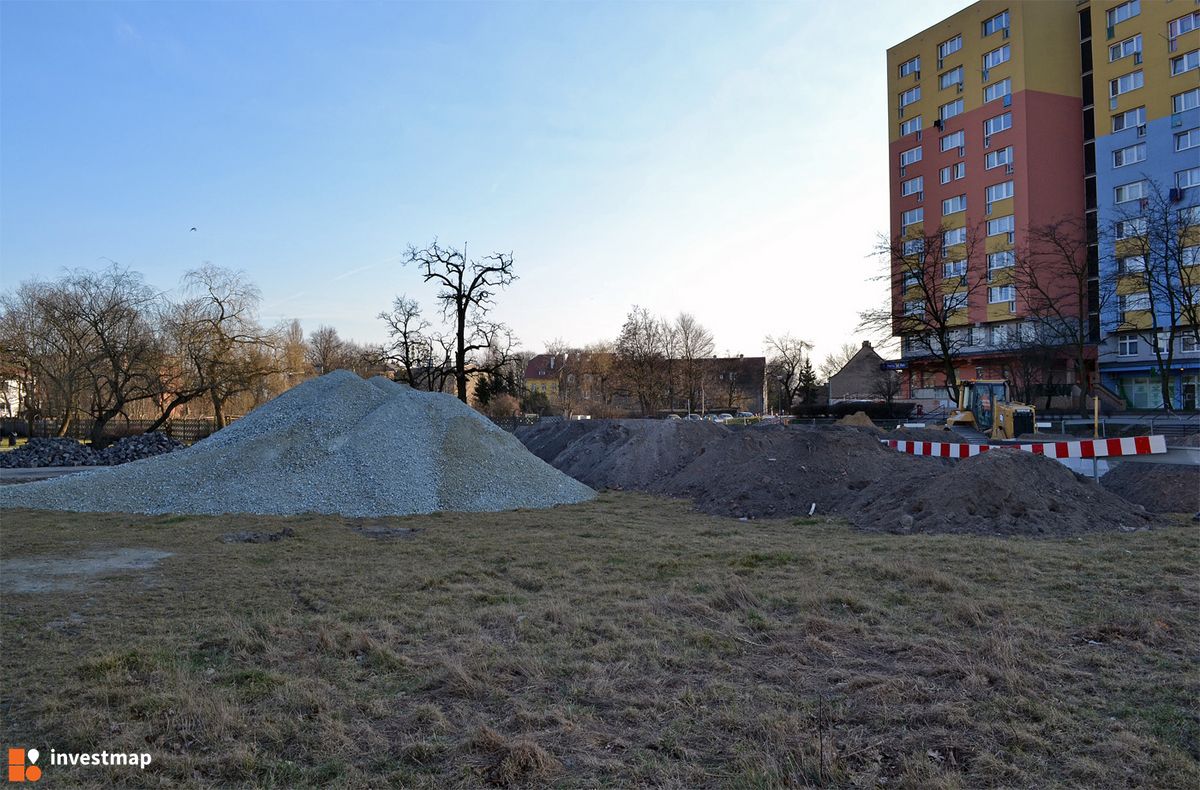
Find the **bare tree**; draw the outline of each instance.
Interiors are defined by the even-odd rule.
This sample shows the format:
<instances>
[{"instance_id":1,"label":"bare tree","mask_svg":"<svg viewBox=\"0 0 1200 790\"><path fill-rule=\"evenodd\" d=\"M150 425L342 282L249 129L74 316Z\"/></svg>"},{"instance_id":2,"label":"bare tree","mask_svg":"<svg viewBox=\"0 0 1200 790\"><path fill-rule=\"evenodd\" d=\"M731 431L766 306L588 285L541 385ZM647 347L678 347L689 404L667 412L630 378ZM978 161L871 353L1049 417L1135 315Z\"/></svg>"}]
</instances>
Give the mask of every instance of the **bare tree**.
<instances>
[{"instance_id":1,"label":"bare tree","mask_svg":"<svg viewBox=\"0 0 1200 790\"><path fill-rule=\"evenodd\" d=\"M989 265L989 281L1012 283L1024 302L1027 323L1010 342L1017 357L1014 361L1016 377L1024 382L1026 402L1031 404L1035 386L1041 384L1050 392L1056 357L1064 357L1070 361L1076 383L1084 394L1088 388L1090 376L1087 351L1092 342L1088 313L1098 311L1101 306L1090 303L1096 296L1089 294L1091 275L1088 257L1088 241L1084 222L1075 218L1064 218L1028 228L1026 245L1010 256L996 256L1000 266ZM1028 376L1042 376L1040 383L1029 380ZM1082 398L1078 404L1081 409L1084 404Z\"/></svg>"},{"instance_id":2,"label":"bare tree","mask_svg":"<svg viewBox=\"0 0 1200 790\"><path fill-rule=\"evenodd\" d=\"M767 377L778 384L777 390L780 395L780 411L788 411L800 393L803 384L801 375L809 358L812 345L808 341L795 337L788 333L775 336L767 336L764 341L767 354Z\"/></svg>"},{"instance_id":3,"label":"bare tree","mask_svg":"<svg viewBox=\"0 0 1200 790\"><path fill-rule=\"evenodd\" d=\"M828 382L830 378L838 372L857 354L861 347L850 343L843 343L837 350L827 355L817 368L820 381Z\"/></svg>"},{"instance_id":4,"label":"bare tree","mask_svg":"<svg viewBox=\"0 0 1200 790\"><path fill-rule=\"evenodd\" d=\"M419 302L402 294L395 298L390 311L382 311L376 316L387 325L391 344L384 348L388 358L398 364L400 379L414 388L421 389L429 388L428 371L433 359L432 339L429 335L430 323L422 317Z\"/></svg>"},{"instance_id":5,"label":"bare tree","mask_svg":"<svg viewBox=\"0 0 1200 790\"><path fill-rule=\"evenodd\" d=\"M485 366L480 365L476 354L502 345L510 349L513 345L511 332L502 324L490 321L485 318L492 308L497 290L506 287L517 279L513 271L512 253L496 253L470 261L463 250L440 246L436 239L428 247L421 249L409 246L406 263L416 264L426 282L436 282L440 287L437 296L443 307L443 316L452 324L453 350L453 370L457 395L464 403L468 402L468 378L472 373L485 371Z\"/></svg>"},{"instance_id":6,"label":"bare tree","mask_svg":"<svg viewBox=\"0 0 1200 790\"><path fill-rule=\"evenodd\" d=\"M336 328L326 325L321 325L309 335L307 344L308 348L308 362L315 370L318 375L322 375L345 366L347 354L346 342L341 339Z\"/></svg>"},{"instance_id":7,"label":"bare tree","mask_svg":"<svg viewBox=\"0 0 1200 790\"><path fill-rule=\"evenodd\" d=\"M932 232L912 229L893 238L882 237L876 250L888 267L884 276L891 286L888 305L860 313L860 328L881 336L900 335L907 354L927 357L943 372L947 393L957 401L959 388L955 361L972 342L968 312L971 304L980 301L989 284L980 264L982 240L978 227L952 228L943 226Z\"/></svg>"},{"instance_id":8,"label":"bare tree","mask_svg":"<svg viewBox=\"0 0 1200 790\"><path fill-rule=\"evenodd\" d=\"M1118 312L1113 331L1137 335L1153 351L1163 408L1169 412L1174 411L1171 384L1177 340L1186 334L1200 342L1200 260L1197 243L1200 232L1200 207L1195 198L1197 190L1165 189L1155 181L1147 179L1142 182L1143 197L1120 204L1112 224L1114 264L1106 288L1118 295Z\"/></svg>"},{"instance_id":9,"label":"bare tree","mask_svg":"<svg viewBox=\"0 0 1200 790\"><path fill-rule=\"evenodd\" d=\"M713 334L690 313L680 312L674 323L674 337L678 361L681 396L686 399L689 409L699 402L699 393L703 377L704 361L712 357L715 347Z\"/></svg>"},{"instance_id":10,"label":"bare tree","mask_svg":"<svg viewBox=\"0 0 1200 790\"><path fill-rule=\"evenodd\" d=\"M893 405L896 399L901 394L902 384L900 377L894 371L880 371L873 382L872 393L884 401L887 407L887 412L890 417L894 414Z\"/></svg>"},{"instance_id":11,"label":"bare tree","mask_svg":"<svg viewBox=\"0 0 1200 790\"><path fill-rule=\"evenodd\" d=\"M637 400L643 416L649 416L660 406L665 393L665 377L664 364L667 357L666 333L662 322L651 314L647 309L635 305L628 314L616 343L617 362L623 379Z\"/></svg>"}]
</instances>

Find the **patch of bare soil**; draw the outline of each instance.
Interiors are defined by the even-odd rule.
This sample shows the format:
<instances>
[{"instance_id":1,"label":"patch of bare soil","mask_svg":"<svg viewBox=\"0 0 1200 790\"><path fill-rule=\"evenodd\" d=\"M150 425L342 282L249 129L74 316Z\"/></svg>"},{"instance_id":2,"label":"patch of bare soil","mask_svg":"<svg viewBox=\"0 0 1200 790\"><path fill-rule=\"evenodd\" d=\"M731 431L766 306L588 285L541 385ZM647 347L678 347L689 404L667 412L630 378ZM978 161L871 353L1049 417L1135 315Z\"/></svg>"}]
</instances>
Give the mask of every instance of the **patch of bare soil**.
<instances>
[{"instance_id":1,"label":"patch of bare soil","mask_svg":"<svg viewBox=\"0 0 1200 790\"><path fill-rule=\"evenodd\" d=\"M87 552L81 556L67 557L59 556L21 557L0 560L0 588L13 593L40 593L76 590L98 577L129 571L148 570L173 553L145 548L119 548Z\"/></svg>"},{"instance_id":2,"label":"patch of bare soil","mask_svg":"<svg viewBox=\"0 0 1200 790\"><path fill-rule=\"evenodd\" d=\"M1100 479L1103 488L1151 511L1165 513L1200 513L1200 471L1197 467L1171 464L1152 464L1123 461L1118 461L1111 470ZM1200 435L1194 435L1169 442L1169 446L1192 447L1200 446Z\"/></svg>"},{"instance_id":3,"label":"patch of bare soil","mask_svg":"<svg viewBox=\"0 0 1200 790\"><path fill-rule=\"evenodd\" d=\"M937 476L893 479L866 489L847 514L851 521L862 528L894 532L918 532L1061 536L1098 531L1130 531L1151 526L1155 520L1145 510L1101 489L1090 480L1045 457L1015 450L996 449L983 454L955 462L945 471Z\"/></svg>"}]
</instances>

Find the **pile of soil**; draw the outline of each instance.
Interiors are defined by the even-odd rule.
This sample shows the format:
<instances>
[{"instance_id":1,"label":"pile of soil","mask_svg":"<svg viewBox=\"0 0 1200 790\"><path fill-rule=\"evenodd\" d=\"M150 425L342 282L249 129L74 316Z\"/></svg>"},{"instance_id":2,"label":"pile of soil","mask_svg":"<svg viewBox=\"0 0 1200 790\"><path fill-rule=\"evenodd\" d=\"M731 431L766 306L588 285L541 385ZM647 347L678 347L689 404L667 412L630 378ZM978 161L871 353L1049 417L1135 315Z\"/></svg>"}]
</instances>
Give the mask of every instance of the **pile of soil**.
<instances>
[{"instance_id":1,"label":"pile of soil","mask_svg":"<svg viewBox=\"0 0 1200 790\"><path fill-rule=\"evenodd\" d=\"M593 420L587 425L549 423L521 430L517 436L549 463L596 488L633 489L692 500L700 510L719 515L750 518L801 516L811 513L840 515L863 529L903 532L946 532L1046 536L1144 528L1155 521L1145 510L1109 493L1054 460L1013 449L996 449L972 459L955 460L913 456L887 448L879 440L894 433L862 428L763 425L734 430L708 424L642 420ZM954 441L954 434L924 428L918 440Z\"/></svg>"},{"instance_id":2,"label":"pile of soil","mask_svg":"<svg viewBox=\"0 0 1200 790\"><path fill-rule=\"evenodd\" d=\"M836 421L836 425L863 427L876 427L875 424L865 412L858 411L853 414L847 415Z\"/></svg>"},{"instance_id":3,"label":"pile of soil","mask_svg":"<svg viewBox=\"0 0 1200 790\"><path fill-rule=\"evenodd\" d=\"M945 429L928 427L922 428L909 428L899 427L893 430L883 433L881 438L899 440L950 443L965 443L963 437Z\"/></svg>"},{"instance_id":4,"label":"pile of soil","mask_svg":"<svg viewBox=\"0 0 1200 790\"><path fill-rule=\"evenodd\" d=\"M1200 514L1200 471L1197 467L1171 464L1152 464L1127 461L1117 461L1113 469L1101 478L1101 485L1104 489L1120 496L1153 512ZM1200 435L1194 435L1182 439L1169 441L1169 446L1194 447L1200 446Z\"/></svg>"},{"instance_id":5,"label":"pile of soil","mask_svg":"<svg viewBox=\"0 0 1200 790\"><path fill-rule=\"evenodd\" d=\"M1151 526L1155 520L1144 509L1106 491L1052 459L1013 449L995 449L980 455L952 462L942 473L934 476L909 476L881 482L864 490L847 514L852 522L863 529L897 532L968 533L1060 536L1099 531L1127 531Z\"/></svg>"}]
</instances>

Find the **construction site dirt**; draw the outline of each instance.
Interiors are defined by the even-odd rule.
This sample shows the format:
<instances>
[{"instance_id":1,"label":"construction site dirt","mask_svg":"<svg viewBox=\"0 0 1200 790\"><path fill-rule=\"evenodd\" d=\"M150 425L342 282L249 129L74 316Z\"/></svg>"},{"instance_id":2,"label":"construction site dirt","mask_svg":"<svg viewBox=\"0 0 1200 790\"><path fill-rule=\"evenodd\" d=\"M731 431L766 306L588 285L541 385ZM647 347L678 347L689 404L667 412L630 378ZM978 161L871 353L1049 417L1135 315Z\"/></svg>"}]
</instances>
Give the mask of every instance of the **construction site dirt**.
<instances>
[{"instance_id":1,"label":"construction site dirt","mask_svg":"<svg viewBox=\"0 0 1200 790\"><path fill-rule=\"evenodd\" d=\"M867 427L770 425L731 429L707 423L634 420L548 421L521 429L517 435L535 455L593 488L634 490L689 499L702 512L742 518L775 518L817 515L842 517L862 529L893 532L962 533L1043 536L1064 536L1097 531L1128 531L1152 527L1159 522L1151 511L1192 511L1187 502L1163 497L1158 507L1123 497L1047 458L1009 448L961 460L914 457L885 447L880 438L949 439L954 435L928 428L889 432ZM1148 466L1135 474L1150 479L1163 478L1165 487L1180 487L1167 466ZM1196 471L1184 469L1188 492L1196 492Z\"/></svg>"}]
</instances>

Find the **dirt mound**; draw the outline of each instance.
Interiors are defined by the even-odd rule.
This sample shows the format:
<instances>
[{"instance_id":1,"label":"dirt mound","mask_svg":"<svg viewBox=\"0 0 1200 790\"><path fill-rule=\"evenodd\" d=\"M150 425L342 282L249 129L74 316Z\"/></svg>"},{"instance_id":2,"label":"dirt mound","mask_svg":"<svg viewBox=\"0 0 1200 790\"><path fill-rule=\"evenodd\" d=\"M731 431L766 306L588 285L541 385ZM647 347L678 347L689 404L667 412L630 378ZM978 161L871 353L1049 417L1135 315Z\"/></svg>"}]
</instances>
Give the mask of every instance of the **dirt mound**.
<instances>
[{"instance_id":1,"label":"dirt mound","mask_svg":"<svg viewBox=\"0 0 1200 790\"><path fill-rule=\"evenodd\" d=\"M336 371L293 388L224 429L188 448L115 467L0 489L0 506L91 512L180 513L335 514L366 517L447 511L476 512L545 507L591 499L594 492L533 456L515 438L452 396L418 391L381 377L366 381L347 371Z\"/></svg>"},{"instance_id":2,"label":"dirt mound","mask_svg":"<svg viewBox=\"0 0 1200 790\"><path fill-rule=\"evenodd\" d=\"M1185 465L1140 463L1127 461L1117 461L1112 469L1101 478L1101 487L1153 512L1170 513L1200 513L1200 468ZM1174 447L1200 447L1200 433L1181 438L1168 440L1168 445Z\"/></svg>"},{"instance_id":3,"label":"dirt mound","mask_svg":"<svg viewBox=\"0 0 1200 790\"><path fill-rule=\"evenodd\" d=\"M1016 450L994 449L986 453L955 462L941 474L931 477L907 477L881 482L864 490L847 515L858 527L893 532L971 533L1038 536L1057 536L1099 531L1126 531L1150 526L1154 519L1139 508L1106 491L1052 459Z\"/></svg>"},{"instance_id":4,"label":"dirt mound","mask_svg":"<svg viewBox=\"0 0 1200 790\"><path fill-rule=\"evenodd\" d=\"M815 514L844 513L861 491L878 482L901 474L919 477L936 475L948 461L904 455L882 444L874 432L828 428L767 426L735 432L707 445L705 452L649 489L657 493L690 498L705 512L742 517L777 517L808 514L815 504Z\"/></svg>"},{"instance_id":5,"label":"dirt mound","mask_svg":"<svg viewBox=\"0 0 1200 790\"><path fill-rule=\"evenodd\" d=\"M951 443L964 443L963 438L951 431L939 428L908 428L900 427L882 434L882 438L900 440Z\"/></svg>"},{"instance_id":6,"label":"dirt mound","mask_svg":"<svg viewBox=\"0 0 1200 790\"><path fill-rule=\"evenodd\" d=\"M865 427L876 427L875 424L865 412L858 411L850 415L847 415L836 421L835 425Z\"/></svg>"}]
</instances>

